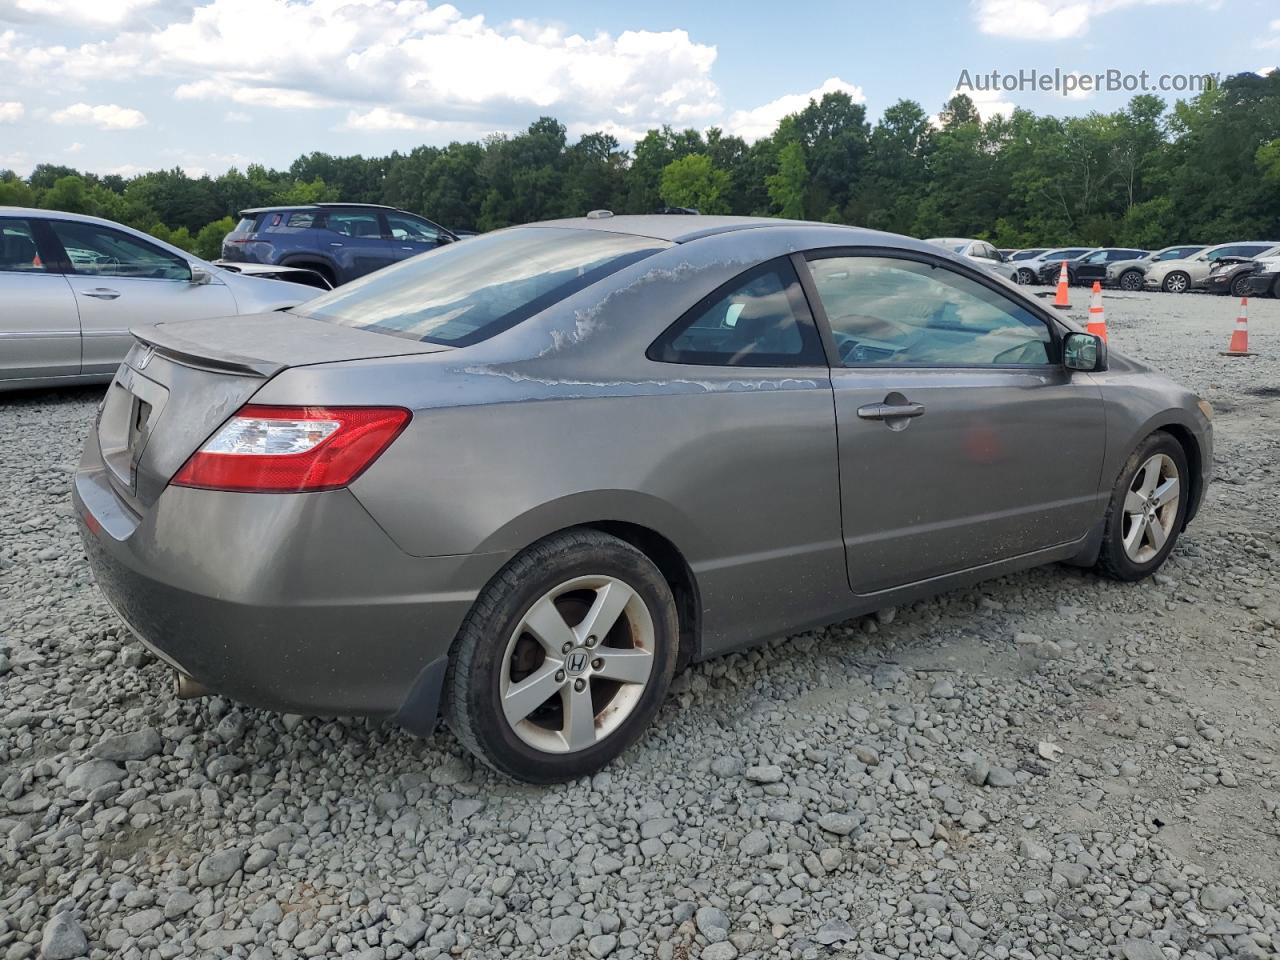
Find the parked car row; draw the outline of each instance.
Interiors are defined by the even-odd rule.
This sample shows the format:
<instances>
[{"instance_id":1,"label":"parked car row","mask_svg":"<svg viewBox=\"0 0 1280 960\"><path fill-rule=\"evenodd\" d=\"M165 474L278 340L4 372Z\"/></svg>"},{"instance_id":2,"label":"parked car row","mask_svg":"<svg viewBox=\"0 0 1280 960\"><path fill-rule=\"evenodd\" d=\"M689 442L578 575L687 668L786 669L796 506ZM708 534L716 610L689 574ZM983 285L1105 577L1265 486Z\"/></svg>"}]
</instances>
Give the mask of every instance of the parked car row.
<instances>
[{"instance_id":1,"label":"parked car row","mask_svg":"<svg viewBox=\"0 0 1280 960\"><path fill-rule=\"evenodd\" d=\"M1002 263L1013 267L1015 283L1055 285L1065 262L1069 284L1089 286L1098 281L1102 286L1131 291L1145 290L1178 293L1202 291L1239 296L1270 294L1280 296L1276 276L1280 263L1280 241L1237 241L1211 246L1200 244L1170 246L1154 251L1125 247L1071 247L1051 249L997 250Z\"/></svg>"}]
</instances>

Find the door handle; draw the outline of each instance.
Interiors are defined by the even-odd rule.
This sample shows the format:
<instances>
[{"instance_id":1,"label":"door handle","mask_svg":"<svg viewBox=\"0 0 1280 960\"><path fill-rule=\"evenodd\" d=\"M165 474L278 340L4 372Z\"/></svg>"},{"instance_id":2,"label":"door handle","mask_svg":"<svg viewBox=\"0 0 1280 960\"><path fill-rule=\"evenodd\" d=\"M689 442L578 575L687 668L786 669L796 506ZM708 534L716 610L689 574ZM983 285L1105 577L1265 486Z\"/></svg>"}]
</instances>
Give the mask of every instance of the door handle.
<instances>
[{"instance_id":1,"label":"door handle","mask_svg":"<svg viewBox=\"0 0 1280 960\"><path fill-rule=\"evenodd\" d=\"M895 420L899 418L912 418L921 416L926 412L923 404L913 402L897 403L885 403L865 404L857 409L858 418L870 420Z\"/></svg>"},{"instance_id":2,"label":"door handle","mask_svg":"<svg viewBox=\"0 0 1280 960\"><path fill-rule=\"evenodd\" d=\"M329 242L330 247L340 247L344 245L342 242Z\"/></svg>"},{"instance_id":3,"label":"door handle","mask_svg":"<svg viewBox=\"0 0 1280 960\"><path fill-rule=\"evenodd\" d=\"M119 297L120 293L114 289L100 287L81 291L81 295L84 296L102 300L113 300Z\"/></svg>"},{"instance_id":4,"label":"door handle","mask_svg":"<svg viewBox=\"0 0 1280 960\"><path fill-rule=\"evenodd\" d=\"M405 245L407 246L401 246L401 248L399 249L406 250L412 250L416 249L412 246Z\"/></svg>"}]
</instances>

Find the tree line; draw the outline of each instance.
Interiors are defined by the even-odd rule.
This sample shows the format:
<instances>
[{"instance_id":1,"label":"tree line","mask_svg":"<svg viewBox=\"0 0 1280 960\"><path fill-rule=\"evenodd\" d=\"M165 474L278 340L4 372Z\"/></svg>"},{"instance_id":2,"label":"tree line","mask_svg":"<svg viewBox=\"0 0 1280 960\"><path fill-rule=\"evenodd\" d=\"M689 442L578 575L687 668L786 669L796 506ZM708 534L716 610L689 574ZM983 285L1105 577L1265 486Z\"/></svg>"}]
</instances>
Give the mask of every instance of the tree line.
<instances>
[{"instance_id":1,"label":"tree line","mask_svg":"<svg viewBox=\"0 0 1280 960\"><path fill-rule=\"evenodd\" d=\"M609 133L589 133L570 144L563 124L541 117L522 133L374 157L306 153L282 171L255 164L214 176L190 177L177 168L132 176L100 175L42 163L26 178L0 170L0 205L30 206L98 215L137 227L207 258L216 257L237 212L247 207L326 201L383 203L415 211L451 228L481 231L606 208L619 213L649 213L666 206L693 207L704 213L771 215L860 225L917 236L972 236L1009 248L1053 244L1159 246L1184 242L1214 243L1237 239L1280 239L1280 70L1265 76L1244 72L1189 100L1168 104L1157 96L1139 95L1115 112L1061 118L1023 110L983 120L969 97L955 95L934 119L916 101L899 100L872 125L864 108L844 93L829 93L782 120L771 135L751 143L719 130L652 129L627 152Z\"/></svg>"}]
</instances>

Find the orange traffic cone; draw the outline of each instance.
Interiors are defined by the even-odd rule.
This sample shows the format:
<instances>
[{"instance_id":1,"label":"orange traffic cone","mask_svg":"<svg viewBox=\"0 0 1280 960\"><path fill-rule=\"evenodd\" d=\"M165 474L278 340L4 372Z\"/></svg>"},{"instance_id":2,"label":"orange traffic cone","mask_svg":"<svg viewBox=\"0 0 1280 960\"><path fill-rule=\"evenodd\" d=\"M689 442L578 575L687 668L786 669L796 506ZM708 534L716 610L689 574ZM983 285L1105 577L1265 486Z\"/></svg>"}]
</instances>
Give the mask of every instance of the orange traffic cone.
<instances>
[{"instance_id":1,"label":"orange traffic cone","mask_svg":"<svg viewBox=\"0 0 1280 960\"><path fill-rule=\"evenodd\" d=\"M1107 342L1107 331L1100 282L1095 281L1092 288L1092 294L1087 327L1087 332L1098 336Z\"/></svg>"},{"instance_id":2,"label":"orange traffic cone","mask_svg":"<svg viewBox=\"0 0 1280 960\"><path fill-rule=\"evenodd\" d=\"M1248 344L1247 309L1249 299L1246 297L1241 299L1240 310L1229 345L1228 350L1222 353L1223 356L1251 356L1256 355L1249 351Z\"/></svg>"},{"instance_id":3,"label":"orange traffic cone","mask_svg":"<svg viewBox=\"0 0 1280 960\"><path fill-rule=\"evenodd\" d=\"M1058 309L1069 309L1070 305L1068 295L1068 287L1069 283L1067 265L1065 259L1061 264L1060 272L1057 284L1057 288L1053 306Z\"/></svg>"}]
</instances>

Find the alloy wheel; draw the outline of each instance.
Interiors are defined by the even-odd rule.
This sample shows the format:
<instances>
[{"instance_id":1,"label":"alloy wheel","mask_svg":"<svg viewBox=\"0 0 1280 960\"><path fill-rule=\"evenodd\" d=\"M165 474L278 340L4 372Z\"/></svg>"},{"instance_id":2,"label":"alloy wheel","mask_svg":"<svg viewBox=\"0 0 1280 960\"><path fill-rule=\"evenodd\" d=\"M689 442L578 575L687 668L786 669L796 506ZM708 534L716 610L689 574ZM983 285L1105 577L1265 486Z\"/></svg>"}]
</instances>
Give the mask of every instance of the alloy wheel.
<instances>
[{"instance_id":1,"label":"alloy wheel","mask_svg":"<svg viewBox=\"0 0 1280 960\"><path fill-rule=\"evenodd\" d=\"M1142 285L1142 275L1135 271L1130 271L1123 274L1120 279L1120 285L1123 290L1128 291L1135 291L1140 289Z\"/></svg>"},{"instance_id":2,"label":"alloy wheel","mask_svg":"<svg viewBox=\"0 0 1280 960\"><path fill-rule=\"evenodd\" d=\"M1135 474L1125 498L1123 509L1122 543L1126 554L1131 561L1138 564L1148 563L1160 553L1172 532L1177 517L1180 494L1180 480L1177 466L1168 455L1161 453L1154 455L1144 462Z\"/></svg>"},{"instance_id":3,"label":"alloy wheel","mask_svg":"<svg viewBox=\"0 0 1280 960\"><path fill-rule=\"evenodd\" d=\"M1188 279L1184 274L1178 273L1173 273L1166 278L1165 283L1165 288L1168 292L1181 293L1187 289L1188 283Z\"/></svg>"},{"instance_id":4,"label":"alloy wheel","mask_svg":"<svg viewBox=\"0 0 1280 960\"><path fill-rule=\"evenodd\" d=\"M615 731L637 707L654 670L655 633L652 615L640 595L620 579L603 575L577 577L549 590L531 605L508 640L501 663L499 692L504 718L517 737L529 746L548 753L570 753L589 748Z\"/></svg>"}]
</instances>

